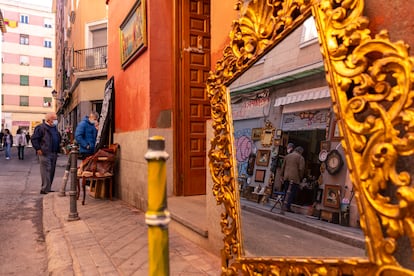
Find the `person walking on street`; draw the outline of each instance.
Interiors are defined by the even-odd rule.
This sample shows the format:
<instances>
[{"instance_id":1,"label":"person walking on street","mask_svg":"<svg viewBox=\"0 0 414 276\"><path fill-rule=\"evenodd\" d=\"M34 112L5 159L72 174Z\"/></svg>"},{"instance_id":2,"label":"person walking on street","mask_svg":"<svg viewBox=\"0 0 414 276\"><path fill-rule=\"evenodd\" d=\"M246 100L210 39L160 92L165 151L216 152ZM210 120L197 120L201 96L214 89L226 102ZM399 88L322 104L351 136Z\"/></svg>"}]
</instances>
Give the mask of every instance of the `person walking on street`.
<instances>
[{"instance_id":1,"label":"person walking on street","mask_svg":"<svg viewBox=\"0 0 414 276\"><path fill-rule=\"evenodd\" d=\"M89 116L85 116L81 122L78 125L75 132L75 139L79 146L79 158L83 160L94 153L97 134L97 130L95 124L98 118L98 114L95 112L91 112Z\"/></svg>"},{"instance_id":2,"label":"person walking on street","mask_svg":"<svg viewBox=\"0 0 414 276\"><path fill-rule=\"evenodd\" d=\"M24 154L25 146L27 146L27 141L24 132L20 129L19 128L16 134L16 139L18 147L18 156L19 160L24 160Z\"/></svg>"},{"instance_id":3,"label":"person walking on street","mask_svg":"<svg viewBox=\"0 0 414 276\"><path fill-rule=\"evenodd\" d=\"M44 122L36 127L33 134L31 138L32 145L36 152L39 158L40 170L41 175L42 183L40 194L46 194L49 192L54 192L51 188L54 179L57 157L60 148L61 138L60 134L57 129L57 117L55 113L47 113Z\"/></svg>"},{"instance_id":4,"label":"person walking on street","mask_svg":"<svg viewBox=\"0 0 414 276\"><path fill-rule=\"evenodd\" d=\"M305 168L305 161L302 155L304 150L299 146L294 149L294 151L285 156L281 171L281 176L284 182L285 189L290 186L290 193L288 193L288 197L286 207L287 212L292 212L291 205L296 195L299 188L299 184L304 176Z\"/></svg>"},{"instance_id":5,"label":"person walking on street","mask_svg":"<svg viewBox=\"0 0 414 276\"><path fill-rule=\"evenodd\" d=\"M3 146L5 150L5 156L8 161L11 157L11 148L13 144L13 137L10 132L9 129L5 129L5 132L3 136Z\"/></svg>"}]
</instances>

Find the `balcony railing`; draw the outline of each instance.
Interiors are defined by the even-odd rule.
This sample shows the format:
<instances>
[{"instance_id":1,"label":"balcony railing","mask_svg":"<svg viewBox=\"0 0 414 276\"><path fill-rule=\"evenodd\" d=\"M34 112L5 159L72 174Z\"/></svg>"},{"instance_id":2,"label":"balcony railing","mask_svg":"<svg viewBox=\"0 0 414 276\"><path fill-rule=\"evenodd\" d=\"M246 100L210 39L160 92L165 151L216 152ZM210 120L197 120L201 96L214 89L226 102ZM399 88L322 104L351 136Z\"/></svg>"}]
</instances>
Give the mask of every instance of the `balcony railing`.
<instances>
[{"instance_id":1,"label":"balcony railing","mask_svg":"<svg viewBox=\"0 0 414 276\"><path fill-rule=\"evenodd\" d=\"M91 48L79 50L75 50L73 56L74 72L94 70L103 69L107 67L107 46L103 46L99 47Z\"/></svg>"}]
</instances>

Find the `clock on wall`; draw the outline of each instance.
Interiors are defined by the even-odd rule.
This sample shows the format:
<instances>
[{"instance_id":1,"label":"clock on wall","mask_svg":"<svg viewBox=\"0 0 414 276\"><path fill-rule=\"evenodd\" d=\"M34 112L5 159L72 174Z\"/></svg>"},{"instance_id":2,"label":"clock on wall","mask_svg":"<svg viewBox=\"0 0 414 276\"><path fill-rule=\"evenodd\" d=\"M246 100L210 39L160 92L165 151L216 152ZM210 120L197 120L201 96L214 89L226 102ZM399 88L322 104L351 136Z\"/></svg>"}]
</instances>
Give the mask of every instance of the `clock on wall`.
<instances>
[{"instance_id":1,"label":"clock on wall","mask_svg":"<svg viewBox=\"0 0 414 276\"><path fill-rule=\"evenodd\" d=\"M337 150L331 150L328 154L325 161L326 165L326 170L332 175L338 173L342 167L344 163L343 162L342 156L340 154Z\"/></svg>"}]
</instances>

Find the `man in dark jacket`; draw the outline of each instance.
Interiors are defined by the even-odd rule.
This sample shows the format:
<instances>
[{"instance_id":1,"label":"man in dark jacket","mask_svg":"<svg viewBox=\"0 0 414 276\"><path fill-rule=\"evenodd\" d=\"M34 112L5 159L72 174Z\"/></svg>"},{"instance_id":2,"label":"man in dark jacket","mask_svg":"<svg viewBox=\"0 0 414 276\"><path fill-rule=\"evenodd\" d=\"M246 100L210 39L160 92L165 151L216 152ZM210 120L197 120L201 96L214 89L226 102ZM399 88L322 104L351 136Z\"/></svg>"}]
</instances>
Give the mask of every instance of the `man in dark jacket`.
<instances>
[{"instance_id":1,"label":"man in dark jacket","mask_svg":"<svg viewBox=\"0 0 414 276\"><path fill-rule=\"evenodd\" d=\"M75 132L75 139L79 146L79 158L84 159L94 153L97 134L97 130L95 124L98 118L98 114L95 112L91 112L89 116L85 116L84 118L78 125Z\"/></svg>"},{"instance_id":2,"label":"man in dark jacket","mask_svg":"<svg viewBox=\"0 0 414 276\"><path fill-rule=\"evenodd\" d=\"M281 175L284 181L290 184L290 193L288 193L288 197L286 207L287 211L292 212L291 208L291 204L296 196L300 184L303 178L305 170L305 161L302 155L304 150L299 146L294 149L294 151L285 156L281 171Z\"/></svg>"},{"instance_id":3,"label":"man in dark jacket","mask_svg":"<svg viewBox=\"0 0 414 276\"><path fill-rule=\"evenodd\" d=\"M55 113L49 113L45 115L45 121L36 127L33 134L31 138L32 145L36 152L39 158L40 170L42 181L42 185L41 189L40 194L46 194L49 192L53 192L51 188L55 173L57 157L60 148L61 138L60 134L57 129L57 117Z\"/></svg>"}]
</instances>

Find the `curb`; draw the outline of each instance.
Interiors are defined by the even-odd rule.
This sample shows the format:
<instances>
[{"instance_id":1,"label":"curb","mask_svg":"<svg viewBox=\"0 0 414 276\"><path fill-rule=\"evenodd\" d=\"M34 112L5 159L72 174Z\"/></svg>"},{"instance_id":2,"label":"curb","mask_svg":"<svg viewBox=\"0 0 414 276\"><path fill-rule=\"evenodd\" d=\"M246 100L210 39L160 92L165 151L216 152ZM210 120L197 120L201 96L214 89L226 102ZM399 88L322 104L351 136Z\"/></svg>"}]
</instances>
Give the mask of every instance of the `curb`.
<instances>
[{"instance_id":1,"label":"curb","mask_svg":"<svg viewBox=\"0 0 414 276\"><path fill-rule=\"evenodd\" d=\"M44 196L43 201L43 230L45 237L46 246L47 250L48 268L49 275L76 275L73 269L73 259L63 230L63 226L59 218L55 212L55 199L54 194L49 194Z\"/></svg>"}]
</instances>

